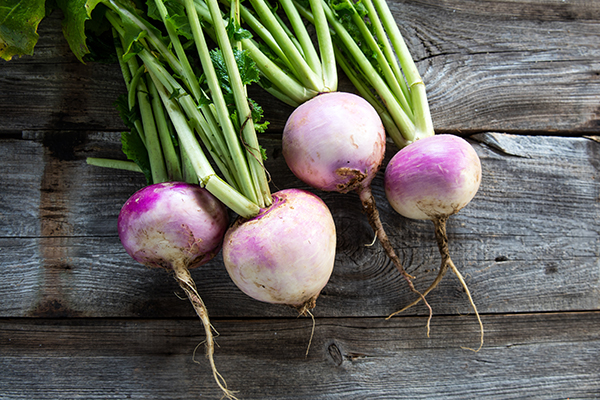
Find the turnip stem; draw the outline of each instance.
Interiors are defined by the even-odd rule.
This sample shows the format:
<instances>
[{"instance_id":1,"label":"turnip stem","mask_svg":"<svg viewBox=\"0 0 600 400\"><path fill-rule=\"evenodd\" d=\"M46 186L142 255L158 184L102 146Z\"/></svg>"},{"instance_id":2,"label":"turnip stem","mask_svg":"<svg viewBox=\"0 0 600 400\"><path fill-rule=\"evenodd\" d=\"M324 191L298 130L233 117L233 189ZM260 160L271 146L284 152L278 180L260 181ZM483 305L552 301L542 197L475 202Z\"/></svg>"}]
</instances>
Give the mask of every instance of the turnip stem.
<instances>
[{"instance_id":1,"label":"turnip stem","mask_svg":"<svg viewBox=\"0 0 600 400\"><path fill-rule=\"evenodd\" d=\"M297 40L299 44L303 58L308 66L315 75L315 78L322 82L323 80L322 72L319 57L302 19L291 0L278 0L279 3L287 16L294 33L291 37ZM316 87L319 86L318 82Z\"/></svg>"},{"instance_id":2,"label":"turnip stem","mask_svg":"<svg viewBox=\"0 0 600 400\"><path fill-rule=\"evenodd\" d=\"M230 154L229 158L233 163L232 168L238 171L238 175L247 178L237 180L243 193L252 201L258 202L258 196L249 178L250 172L243 149L240 144L237 134L230 118L226 103L217 78L215 69L211 59L205 37L198 18L197 12L192 0L185 0L185 5L197 50L211 95L216 112L226 143L225 149L228 149ZM224 159L222 155L219 159Z\"/></svg>"},{"instance_id":3,"label":"turnip stem","mask_svg":"<svg viewBox=\"0 0 600 400\"><path fill-rule=\"evenodd\" d=\"M155 4L158 10L168 34L170 42L174 49L178 59L182 73L196 101L200 101L203 97L200 88L198 80L193 71L190 64L182 44L179 39L179 35L176 31L172 23L168 20L169 16L166 8L162 0L154 0Z\"/></svg>"},{"instance_id":4,"label":"turnip stem","mask_svg":"<svg viewBox=\"0 0 600 400\"><path fill-rule=\"evenodd\" d=\"M144 130L145 143L148 151L151 168L152 178L153 183L167 182L168 178L163 155L153 111L148 89L144 78L139 79L137 91L138 104Z\"/></svg>"},{"instance_id":5,"label":"turnip stem","mask_svg":"<svg viewBox=\"0 0 600 400\"><path fill-rule=\"evenodd\" d=\"M289 105L296 107L305 101L319 94L319 91L306 87L296 79L286 73L262 52L258 46L251 39L246 39L242 41L245 50L247 50L252 58L268 80L272 83L272 87L277 88L277 91L270 91L269 86L264 89L269 92L274 96Z\"/></svg>"},{"instance_id":6,"label":"turnip stem","mask_svg":"<svg viewBox=\"0 0 600 400\"><path fill-rule=\"evenodd\" d=\"M307 87L318 92L319 92L321 87L318 76L311 68L300 52L294 45L292 41L281 26L264 0L251 0L251 4L260 17L262 22L275 39L285 51L290 62L297 74L297 78Z\"/></svg>"},{"instance_id":7,"label":"turnip stem","mask_svg":"<svg viewBox=\"0 0 600 400\"><path fill-rule=\"evenodd\" d=\"M213 328L210 321L206 307L203 301L197 291L196 286L187 268L180 262L173 262L173 268L174 276L180 287L184 290L194 309L203 324L206 338L205 342L206 348L206 355L209 361L212 370L213 376L217 384L222 391L225 398L233 400L237 399L231 390L227 389L227 385L224 379L217 370L214 359L214 343Z\"/></svg>"},{"instance_id":8,"label":"turnip stem","mask_svg":"<svg viewBox=\"0 0 600 400\"><path fill-rule=\"evenodd\" d=\"M103 2L123 18L131 22L147 35L147 37L152 44L161 54L167 61L170 66L174 69L176 73L182 76L186 76L181 64L167 46L156 34L154 29L151 29L151 25L124 7L114 0L110 0Z\"/></svg>"},{"instance_id":9,"label":"turnip stem","mask_svg":"<svg viewBox=\"0 0 600 400\"><path fill-rule=\"evenodd\" d=\"M150 78L147 83L149 90L153 112L155 117L157 128L159 135L162 150L166 167L168 180L173 181L183 181L183 176L180 157L178 155L172 140L169 125L169 123L166 118L165 113L160 97L154 84Z\"/></svg>"},{"instance_id":10,"label":"turnip stem","mask_svg":"<svg viewBox=\"0 0 600 400\"><path fill-rule=\"evenodd\" d=\"M87 164L101 167L138 172L142 172L139 166L135 163L131 161L121 160L107 159L101 158L89 157L85 159Z\"/></svg>"},{"instance_id":11,"label":"turnip stem","mask_svg":"<svg viewBox=\"0 0 600 400\"><path fill-rule=\"evenodd\" d=\"M239 215L246 218L252 217L258 214L260 209L257 205L246 198L240 193L217 176L208 161L188 124L185 116L175 101L171 99L158 79L151 74L155 83L164 105L174 125L181 143L186 152L199 179L201 185L206 187L215 196Z\"/></svg>"},{"instance_id":12,"label":"turnip stem","mask_svg":"<svg viewBox=\"0 0 600 400\"><path fill-rule=\"evenodd\" d=\"M314 19L314 25L316 29L322 68L323 82L324 88L332 92L337 90L338 80L334 48L328 23L321 0L309 0L310 5Z\"/></svg>"},{"instance_id":13,"label":"turnip stem","mask_svg":"<svg viewBox=\"0 0 600 400\"><path fill-rule=\"evenodd\" d=\"M217 0L208 0L208 5L213 21L213 27L215 31L218 44L223 56L226 65L231 87L233 93L238 114L241 131L241 139L246 151L246 159L250 170L251 180L254 185L255 195L257 203L260 207L265 207L270 205L272 201L264 166L262 162L262 157L247 97L246 90L242 82L234 55L221 15ZM190 7L191 12L195 15L195 9Z\"/></svg>"},{"instance_id":14,"label":"turnip stem","mask_svg":"<svg viewBox=\"0 0 600 400\"><path fill-rule=\"evenodd\" d=\"M379 40L382 50L385 55L385 60L393 72L394 78L388 81L390 85L399 85L403 94L397 93L396 97L404 97L409 102L411 109L412 107L410 92L400 66L397 61L396 55L383 26L375 8L374 8L372 0L363 0L362 2L368 10L370 20L376 36Z\"/></svg>"},{"instance_id":15,"label":"turnip stem","mask_svg":"<svg viewBox=\"0 0 600 400\"><path fill-rule=\"evenodd\" d=\"M397 24L387 4L386 0L373 0L379 16L382 21L387 33L391 40L401 65L411 91L411 96L414 114L415 113L416 139L434 135L434 130L428 102L425 91L425 86L407 46L400 32Z\"/></svg>"}]
</instances>

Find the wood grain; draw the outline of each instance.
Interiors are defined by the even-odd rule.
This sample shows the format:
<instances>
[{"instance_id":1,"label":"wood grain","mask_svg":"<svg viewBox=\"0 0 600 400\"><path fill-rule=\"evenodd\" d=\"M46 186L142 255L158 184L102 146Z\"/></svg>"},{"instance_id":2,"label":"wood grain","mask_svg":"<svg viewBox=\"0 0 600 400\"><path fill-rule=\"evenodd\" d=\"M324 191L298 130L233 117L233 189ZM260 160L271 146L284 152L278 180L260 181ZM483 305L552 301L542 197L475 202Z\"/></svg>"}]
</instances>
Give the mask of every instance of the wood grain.
<instances>
[{"instance_id":1,"label":"wood grain","mask_svg":"<svg viewBox=\"0 0 600 400\"><path fill-rule=\"evenodd\" d=\"M596 328L600 320L599 312L526 315L492 315L484 318L487 329L487 345L479 354L460 348L478 341L465 318L441 317L434 320L431 338L422 335L423 318L404 318L388 321L366 318L317 319L315 333L309 352L305 358L311 327L310 319L213 320L215 327L219 332L216 364L231 388L238 391L239 397L248 400L269 398L285 400L312 399L447 399L481 398L490 399L525 398L537 399L560 398L596 399L600 389L600 336ZM82 397L89 399L161 399L220 398L199 348L196 358L199 364L193 362L194 349L204 340L200 322L192 319L143 320L83 319L56 320L38 319L22 320L0 319L0 367L4 372L0 376L1 397L13 399L36 398L67 399Z\"/></svg>"},{"instance_id":2,"label":"wood grain","mask_svg":"<svg viewBox=\"0 0 600 400\"><path fill-rule=\"evenodd\" d=\"M306 357L312 322L289 308L253 301L237 289L224 270L220 256L192 273L218 332L216 364L241 399L322 400L343 399L596 399L600 397L600 141L600 2L587 0L418 0L395 0L389 4L427 85L436 130L467 136L482 160L484 182L472 203L449 221L450 248L454 261L465 276L485 324L485 347L477 354L460 347L478 345L478 326L458 281L450 275L427 297L434 310L430 338L425 334L426 310L421 304L386 322L385 317L414 299L380 247L372 234L356 194L343 195L318 192L333 212L339 241L334 272L315 307L315 335ZM125 90L117 65L90 62L84 66L72 56L61 34L60 15L55 12L41 23L35 55L0 63L0 369L0 399L217 399L221 397L202 354L203 328L172 277L166 271L149 269L134 262L120 246L115 220L124 201L146 183L140 174L92 167L84 163L88 156L122 158L118 133L124 128L112 103ZM405 220L391 209L383 193L383 173L378 173L373 188L383 221L393 244L419 289L433 280L440 262L430 222ZM262 104L271 123L269 134L261 136L274 189L305 186L291 174L281 155L280 133L291 109L252 87L251 96ZM343 77L340 90L352 90ZM386 162L396 151L389 144Z\"/></svg>"}]
</instances>

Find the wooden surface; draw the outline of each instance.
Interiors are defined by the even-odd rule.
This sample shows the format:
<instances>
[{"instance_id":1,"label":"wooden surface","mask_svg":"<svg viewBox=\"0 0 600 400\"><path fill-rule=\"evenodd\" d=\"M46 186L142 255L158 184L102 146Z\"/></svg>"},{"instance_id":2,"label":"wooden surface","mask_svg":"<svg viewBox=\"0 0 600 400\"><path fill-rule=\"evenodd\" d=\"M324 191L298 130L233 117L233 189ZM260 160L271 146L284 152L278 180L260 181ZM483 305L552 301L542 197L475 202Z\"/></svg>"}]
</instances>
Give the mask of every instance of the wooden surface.
<instances>
[{"instance_id":1,"label":"wooden surface","mask_svg":"<svg viewBox=\"0 0 600 400\"><path fill-rule=\"evenodd\" d=\"M453 259L466 278L486 328L485 345L478 354L460 347L478 345L478 326L458 281L450 275L427 297L434 311L430 338L425 334L426 309L420 305L386 322L385 317L414 299L378 245L367 247L373 236L356 196L318 192L331 208L339 235L335 269L314 310L316 332L306 357L312 322L296 316L295 310L253 301L238 290L230 280L219 257L193 273L217 331L216 365L241 399L532 399L600 399L600 143L596 140L600 132L600 3L595 1L430 1L396 1L391 5L428 88L436 131L467 136L482 159L483 183L474 201L448 223ZM123 127L112 104L124 88L117 65L78 64L61 37L59 15L43 21L35 55L0 64L0 399L216 399L220 397L200 348L194 360L194 350L204 339L202 327L169 273L142 267L127 256L117 237L116 219L121 206L144 182L140 175L87 166L87 156L120 157L119 132ZM406 220L394 213L384 199L381 173L373 187L388 234L420 289L433 279L440 264L430 222ZM290 110L255 89L252 96L266 108L272 129L260 140L269 153L268 167L275 188L305 187L289 172L281 155L279 133ZM387 159L395 152L390 143Z\"/></svg>"}]
</instances>

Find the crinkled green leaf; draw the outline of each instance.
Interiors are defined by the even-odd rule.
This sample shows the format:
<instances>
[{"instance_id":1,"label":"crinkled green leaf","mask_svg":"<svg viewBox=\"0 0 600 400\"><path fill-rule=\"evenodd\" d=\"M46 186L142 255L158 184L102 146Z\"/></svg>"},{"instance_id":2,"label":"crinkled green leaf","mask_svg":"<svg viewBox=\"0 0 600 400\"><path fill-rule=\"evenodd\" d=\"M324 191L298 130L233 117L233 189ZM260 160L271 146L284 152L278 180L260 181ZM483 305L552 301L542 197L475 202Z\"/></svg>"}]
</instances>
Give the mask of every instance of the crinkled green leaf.
<instances>
[{"instance_id":1,"label":"crinkled green leaf","mask_svg":"<svg viewBox=\"0 0 600 400\"><path fill-rule=\"evenodd\" d=\"M45 0L2 0L0 3L0 57L8 61L14 56L32 55L39 36L37 32L38 25L45 15Z\"/></svg>"},{"instance_id":2,"label":"crinkled green leaf","mask_svg":"<svg viewBox=\"0 0 600 400\"><path fill-rule=\"evenodd\" d=\"M244 39L250 39L253 37L252 33L248 30L241 27L239 23L234 19L231 18L228 23L226 29L229 38L235 41L240 41Z\"/></svg>"},{"instance_id":3,"label":"crinkled green leaf","mask_svg":"<svg viewBox=\"0 0 600 400\"><path fill-rule=\"evenodd\" d=\"M86 0L56 0L59 8L63 11L64 17L62 25L63 34L67 41L71 50L78 59L83 63L83 57L90 52L86 42L85 27L86 20L90 19L91 11L86 8Z\"/></svg>"},{"instance_id":4,"label":"crinkled green leaf","mask_svg":"<svg viewBox=\"0 0 600 400\"><path fill-rule=\"evenodd\" d=\"M238 68L242 82L245 85L258 82L260 78L260 73L253 59L248 54L246 51L241 51L234 47L234 55ZM211 51L210 54L220 83L223 89L230 91L230 81L225 62L221 50L217 48Z\"/></svg>"},{"instance_id":5,"label":"crinkled green leaf","mask_svg":"<svg viewBox=\"0 0 600 400\"><path fill-rule=\"evenodd\" d=\"M247 99L249 100L252 116L255 127L256 133L263 133L267 130L269 123L268 121L260 122L263 118L264 112L261 106L252 99Z\"/></svg>"},{"instance_id":6,"label":"crinkled green leaf","mask_svg":"<svg viewBox=\"0 0 600 400\"><path fill-rule=\"evenodd\" d=\"M211 58L220 84L223 92L224 98L229 110L231 119L236 129L240 129L240 123L238 117L234 96L230 84L230 79L221 50L217 48L210 52ZM259 82L260 77L260 73L254 61L246 51L241 51L234 48L234 55L243 85L247 85L252 83ZM268 122L260 123L263 117L263 110L258 104L251 99L248 99L256 132L261 133L267 130Z\"/></svg>"},{"instance_id":7,"label":"crinkled green leaf","mask_svg":"<svg viewBox=\"0 0 600 400\"><path fill-rule=\"evenodd\" d=\"M352 18L357 14L364 22L368 29L372 30L371 23L367 17L367 9L360 1L352 2L349 0L329 0L328 3L333 10L338 20L344 27L357 45L365 55L372 63L375 69L379 71L380 67L376 62L376 55L370 47L366 44L363 35ZM335 41L336 37L332 37Z\"/></svg>"},{"instance_id":8,"label":"crinkled green leaf","mask_svg":"<svg viewBox=\"0 0 600 400\"><path fill-rule=\"evenodd\" d=\"M182 36L189 40L193 40L193 34L187 16L183 15L174 15L169 17L166 22L168 24L177 32L177 34Z\"/></svg>"},{"instance_id":9,"label":"crinkled green leaf","mask_svg":"<svg viewBox=\"0 0 600 400\"><path fill-rule=\"evenodd\" d=\"M185 8L183 4L177 1L166 0L162 2L167 10L168 17L167 21L175 30L179 34L190 40L194 38L190 27L188 18L185 12ZM156 5L155 0L146 0L147 8L147 16L158 21L163 21Z\"/></svg>"}]
</instances>

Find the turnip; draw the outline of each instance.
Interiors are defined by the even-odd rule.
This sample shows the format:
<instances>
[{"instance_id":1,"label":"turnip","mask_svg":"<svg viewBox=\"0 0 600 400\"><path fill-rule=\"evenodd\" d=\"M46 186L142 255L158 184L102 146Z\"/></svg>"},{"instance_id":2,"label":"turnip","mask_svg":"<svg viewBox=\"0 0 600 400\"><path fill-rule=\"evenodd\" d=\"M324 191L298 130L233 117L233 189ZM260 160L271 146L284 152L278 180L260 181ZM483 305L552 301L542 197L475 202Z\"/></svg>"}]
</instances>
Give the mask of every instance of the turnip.
<instances>
[{"instance_id":1,"label":"turnip","mask_svg":"<svg viewBox=\"0 0 600 400\"><path fill-rule=\"evenodd\" d=\"M245 293L255 299L268 303L288 305L298 310L300 314L304 314L314 307L317 298L329 279L334 266L336 241L335 226L332 216L324 202L317 196L307 191L296 189L284 189L273 194L273 204L251 220L239 218L227 232L224 239L223 258L228 272L235 284Z\"/></svg>"},{"instance_id":2,"label":"turnip","mask_svg":"<svg viewBox=\"0 0 600 400\"><path fill-rule=\"evenodd\" d=\"M334 92L322 94L304 103L295 109L286 122L282 139L282 151L287 164L293 173L304 182L319 190L346 193L353 191L357 192L372 228L387 254L408 283L413 292L418 293L412 283L410 275L406 273L382 225L371 188L371 184L382 163L385 153L385 131L381 120L375 109L363 98L350 93Z\"/></svg>"},{"instance_id":3,"label":"turnip","mask_svg":"<svg viewBox=\"0 0 600 400\"><path fill-rule=\"evenodd\" d=\"M147 186L137 192L124 203L118 218L118 227L119 237L126 251L133 259L146 266L161 268L173 273L175 279L186 294L203 324L206 337L206 352L215 380L227 398L234 398L216 368L214 358L214 338L207 310L197 290L189 270L201 266L213 258L221 249L223 237L228 226L229 219L226 207L205 189L193 184L177 182L167 182Z\"/></svg>"},{"instance_id":4,"label":"turnip","mask_svg":"<svg viewBox=\"0 0 600 400\"><path fill-rule=\"evenodd\" d=\"M396 153L387 166L384 177L386 196L392 207L400 214L408 218L432 220L435 228L435 236L442 259L438 276L423 294L426 295L438 285L449 267L459 280L465 291L474 310L481 329L480 349L483 343L483 327L476 307L462 275L453 262L449 253L446 223L449 217L455 214L470 202L479 189L482 173L480 159L471 145L464 139L451 135L435 135L415 142ZM390 317L417 303L416 302L393 314Z\"/></svg>"}]
</instances>

